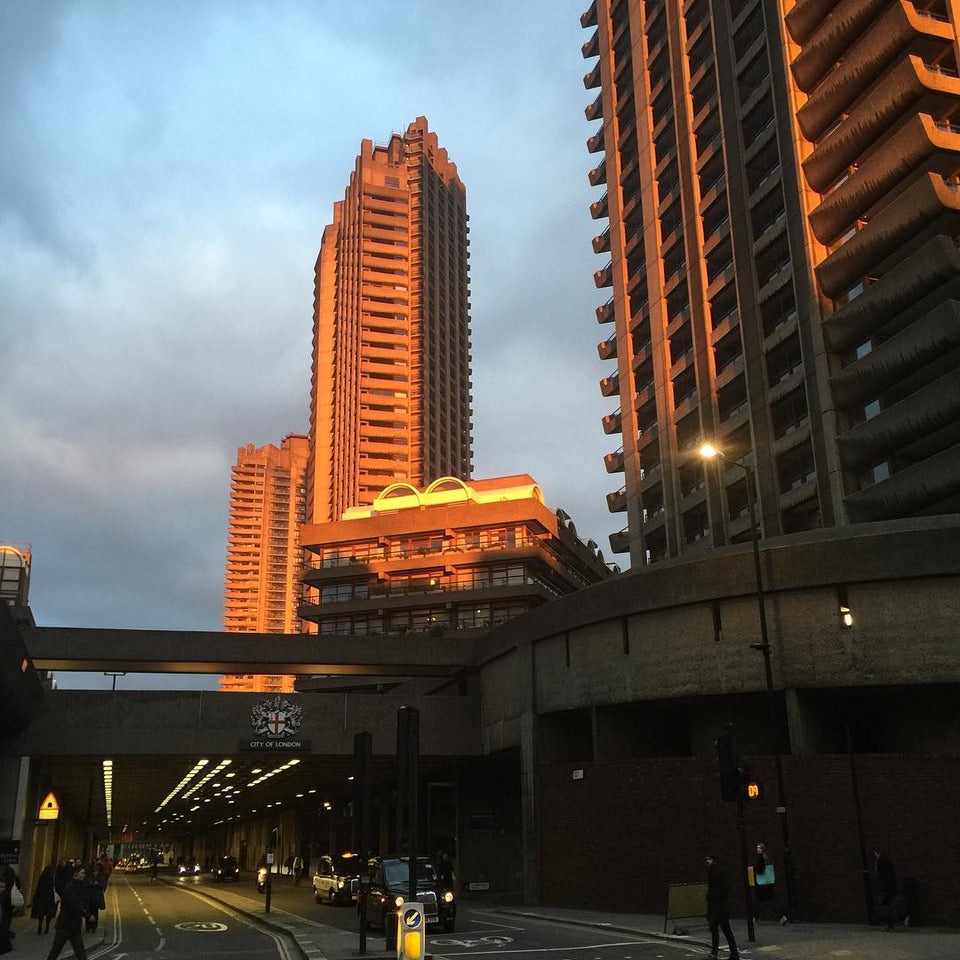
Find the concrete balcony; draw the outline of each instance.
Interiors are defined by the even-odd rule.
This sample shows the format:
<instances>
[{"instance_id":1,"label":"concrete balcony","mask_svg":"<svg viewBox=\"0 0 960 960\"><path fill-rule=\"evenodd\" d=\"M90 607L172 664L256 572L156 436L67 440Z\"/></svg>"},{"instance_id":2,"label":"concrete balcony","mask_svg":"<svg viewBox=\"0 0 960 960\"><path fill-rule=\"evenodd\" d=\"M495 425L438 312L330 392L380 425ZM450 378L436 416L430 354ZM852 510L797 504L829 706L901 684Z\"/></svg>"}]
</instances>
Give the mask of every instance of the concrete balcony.
<instances>
[{"instance_id":1,"label":"concrete balcony","mask_svg":"<svg viewBox=\"0 0 960 960\"><path fill-rule=\"evenodd\" d=\"M615 316L614 301L612 297L605 303L596 308L595 312L598 323L607 323L613 321Z\"/></svg>"},{"instance_id":2,"label":"concrete balcony","mask_svg":"<svg viewBox=\"0 0 960 960\"><path fill-rule=\"evenodd\" d=\"M594 66L592 70L585 75L583 79L584 87L587 89L594 89L600 87L601 81L600 60Z\"/></svg>"},{"instance_id":3,"label":"concrete balcony","mask_svg":"<svg viewBox=\"0 0 960 960\"><path fill-rule=\"evenodd\" d=\"M600 289L612 286L612 278L613 266L612 261L607 263L604 267L594 273L594 278L595 286Z\"/></svg>"},{"instance_id":4,"label":"concrete balcony","mask_svg":"<svg viewBox=\"0 0 960 960\"><path fill-rule=\"evenodd\" d=\"M592 250L597 254L610 251L610 231L609 227L602 234L595 236L592 240Z\"/></svg>"},{"instance_id":5,"label":"concrete balcony","mask_svg":"<svg viewBox=\"0 0 960 960\"><path fill-rule=\"evenodd\" d=\"M622 433L622 412L619 408L614 413L603 416L601 421L604 433L609 435L618 433Z\"/></svg>"},{"instance_id":6,"label":"concrete balcony","mask_svg":"<svg viewBox=\"0 0 960 960\"><path fill-rule=\"evenodd\" d=\"M608 195L605 193L600 200L591 203L590 208L590 214L593 219L599 219L608 216Z\"/></svg>"},{"instance_id":7,"label":"concrete balcony","mask_svg":"<svg viewBox=\"0 0 960 960\"><path fill-rule=\"evenodd\" d=\"M606 160L603 160L598 166L590 170L588 176L588 180L592 186L597 186L607 184L606 165Z\"/></svg>"},{"instance_id":8,"label":"concrete balcony","mask_svg":"<svg viewBox=\"0 0 960 960\"><path fill-rule=\"evenodd\" d=\"M604 149L604 131L601 129L596 133L589 137L586 142L587 149L590 154L600 152Z\"/></svg>"},{"instance_id":9,"label":"concrete balcony","mask_svg":"<svg viewBox=\"0 0 960 960\"><path fill-rule=\"evenodd\" d=\"M607 494L606 497L608 512L613 513L625 512L627 505L627 500L626 487L624 486L618 490Z\"/></svg>"},{"instance_id":10,"label":"concrete balcony","mask_svg":"<svg viewBox=\"0 0 960 960\"><path fill-rule=\"evenodd\" d=\"M617 354L617 343L616 334L614 334L597 345L598 355L601 360L611 360L616 358Z\"/></svg>"},{"instance_id":11,"label":"concrete balcony","mask_svg":"<svg viewBox=\"0 0 960 960\"><path fill-rule=\"evenodd\" d=\"M607 473L616 473L624 471L624 453L622 447L615 451L604 455L604 465Z\"/></svg>"},{"instance_id":12,"label":"concrete balcony","mask_svg":"<svg viewBox=\"0 0 960 960\"><path fill-rule=\"evenodd\" d=\"M594 101L585 108L585 116L588 121L592 121L602 119L603 114L602 91Z\"/></svg>"}]
</instances>

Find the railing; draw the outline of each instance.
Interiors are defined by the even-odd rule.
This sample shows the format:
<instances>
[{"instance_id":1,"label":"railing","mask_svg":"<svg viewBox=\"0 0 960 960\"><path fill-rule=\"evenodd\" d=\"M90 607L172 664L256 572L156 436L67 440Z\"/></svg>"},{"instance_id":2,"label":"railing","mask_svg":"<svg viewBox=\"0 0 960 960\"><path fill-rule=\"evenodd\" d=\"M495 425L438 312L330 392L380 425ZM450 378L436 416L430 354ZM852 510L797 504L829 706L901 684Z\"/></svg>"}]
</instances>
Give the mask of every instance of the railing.
<instances>
[{"instance_id":1,"label":"railing","mask_svg":"<svg viewBox=\"0 0 960 960\"><path fill-rule=\"evenodd\" d=\"M306 569L326 569L378 561L397 559L407 559L435 555L441 556L451 553L466 553L482 551L510 550L533 547L547 552L542 539L526 536L515 537L502 540L481 540L475 543L457 542L425 545L412 548L399 545L372 546L365 550L361 548L353 550L348 554L308 558L305 563Z\"/></svg>"},{"instance_id":2,"label":"railing","mask_svg":"<svg viewBox=\"0 0 960 960\"><path fill-rule=\"evenodd\" d=\"M541 578L525 572L521 577L498 580L476 576L467 581L452 581L440 579L433 583L411 584L394 586L388 585L369 586L359 594L354 592L351 596L305 597L303 602L312 606L322 606L352 602L362 600L456 592L462 591L492 590L508 586L539 586L557 598L563 594L552 584Z\"/></svg>"}]
</instances>

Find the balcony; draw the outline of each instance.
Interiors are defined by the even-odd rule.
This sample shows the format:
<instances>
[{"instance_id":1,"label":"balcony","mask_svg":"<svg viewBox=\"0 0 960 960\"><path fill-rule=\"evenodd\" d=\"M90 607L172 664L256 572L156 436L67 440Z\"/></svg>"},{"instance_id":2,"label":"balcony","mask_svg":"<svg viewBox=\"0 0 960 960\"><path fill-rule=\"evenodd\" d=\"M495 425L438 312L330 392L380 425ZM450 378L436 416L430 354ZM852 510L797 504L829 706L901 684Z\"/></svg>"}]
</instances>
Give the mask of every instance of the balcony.
<instances>
[{"instance_id":1,"label":"balcony","mask_svg":"<svg viewBox=\"0 0 960 960\"><path fill-rule=\"evenodd\" d=\"M611 297L606 303L601 305L596 308L595 312L598 323L606 323L612 321L615 315L613 298Z\"/></svg>"},{"instance_id":2,"label":"balcony","mask_svg":"<svg viewBox=\"0 0 960 960\"><path fill-rule=\"evenodd\" d=\"M621 447L615 451L604 455L604 464L607 473L616 473L624 471L624 455L623 448Z\"/></svg>"},{"instance_id":3,"label":"balcony","mask_svg":"<svg viewBox=\"0 0 960 960\"><path fill-rule=\"evenodd\" d=\"M590 208L590 214L593 219L599 219L608 216L608 195L605 193L600 200L591 203Z\"/></svg>"},{"instance_id":4,"label":"balcony","mask_svg":"<svg viewBox=\"0 0 960 960\"><path fill-rule=\"evenodd\" d=\"M592 154L602 151L604 148L604 131L601 129L587 139L586 143L588 152Z\"/></svg>"},{"instance_id":5,"label":"balcony","mask_svg":"<svg viewBox=\"0 0 960 960\"><path fill-rule=\"evenodd\" d=\"M612 286L612 276L613 266L612 261L607 263L604 267L594 273L594 280L596 287L600 289Z\"/></svg>"},{"instance_id":6,"label":"balcony","mask_svg":"<svg viewBox=\"0 0 960 960\"><path fill-rule=\"evenodd\" d=\"M601 360L608 360L615 359L617 355L617 348L616 333L597 345L598 355Z\"/></svg>"},{"instance_id":7,"label":"balcony","mask_svg":"<svg viewBox=\"0 0 960 960\"><path fill-rule=\"evenodd\" d=\"M598 61L592 70L585 75L583 79L584 87L587 89L594 89L600 86L601 82L600 67L600 61Z\"/></svg>"},{"instance_id":8,"label":"balcony","mask_svg":"<svg viewBox=\"0 0 960 960\"><path fill-rule=\"evenodd\" d=\"M594 31L590 39L583 44L581 48L583 58L588 59L594 57L599 56L599 40L598 31Z\"/></svg>"},{"instance_id":9,"label":"balcony","mask_svg":"<svg viewBox=\"0 0 960 960\"><path fill-rule=\"evenodd\" d=\"M588 178L591 185L596 186L606 184L607 180L606 171L606 160L604 159L598 166L589 171Z\"/></svg>"},{"instance_id":10,"label":"balcony","mask_svg":"<svg viewBox=\"0 0 960 960\"><path fill-rule=\"evenodd\" d=\"M613 513L625 512L627 503L626 488L624 484L619 490L606 494L608 512Z\"/></svg>"},{"instance_id":11,"label":"balcony","mask_svg":"<svg viewBox=\"0 0 960 960\"><path fill-rule=\"evenodd\" d=\"M630 539L630 534L629 527L626 527L615 533L609 534L609 541L612 553L625 553L629 551Z\"/></svg>"},{"instance_id":12,"label":"balcony","mask_svg":"<svg viewBox=\"0 0 960 960\"><path fill-rule=\"evenodd\" d=\"M601 421L604 432L609 435L622 432L622 411L618 408L614 413L604 416Z\"/></svg>"},{"instance_id":13,"label":"balcony","mask_svg":"<svg viewBox=\"0 0 960 960\"><path fill-rule=\"evenodd\" d=\"M595 236L592 240L592 250L597 254L610 251L610 231L609 227L602 234Z\"/></svg>"},{"instance_id":14,"label":"balcony","mask_svg":"<svg viewBox=\"0 0 960 960\"><path fill-rule=\"evenodd\" d=\"M594 101L585 108L585 116L588 121L592 121L602 119L603 114L602 91Z\"/></svg>"},{"instance_id":15,"label":"balcony","mask_svg":"<svg viewBox=\"0 0 960 960\"><path fill-rule=\"evenodd\" d=\"M619 392L620 379L618 373L601 379L599 383L602 396L606 397L617 396Z\"/></svg>"}]
</instances>

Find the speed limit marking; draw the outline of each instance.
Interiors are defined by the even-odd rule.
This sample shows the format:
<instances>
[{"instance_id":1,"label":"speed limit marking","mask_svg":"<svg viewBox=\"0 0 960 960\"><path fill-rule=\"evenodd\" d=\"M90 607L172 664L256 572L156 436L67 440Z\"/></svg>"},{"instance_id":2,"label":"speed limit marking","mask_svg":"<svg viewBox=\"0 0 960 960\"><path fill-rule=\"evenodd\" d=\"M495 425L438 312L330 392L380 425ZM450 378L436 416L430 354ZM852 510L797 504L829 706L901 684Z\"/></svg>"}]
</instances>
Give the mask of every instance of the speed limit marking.
<instances>
[{"instance_id":1,"label":"speed limit marking","mask_svg":"<svg viewBox=\"0 0 960 960\"><path fill-rule=\"evenodd\" d=\"M224 932L228 930L227 925L219 922L211 921L192 921L175 924L176 929L189 932Z\"/></svg>"}]
</instances>

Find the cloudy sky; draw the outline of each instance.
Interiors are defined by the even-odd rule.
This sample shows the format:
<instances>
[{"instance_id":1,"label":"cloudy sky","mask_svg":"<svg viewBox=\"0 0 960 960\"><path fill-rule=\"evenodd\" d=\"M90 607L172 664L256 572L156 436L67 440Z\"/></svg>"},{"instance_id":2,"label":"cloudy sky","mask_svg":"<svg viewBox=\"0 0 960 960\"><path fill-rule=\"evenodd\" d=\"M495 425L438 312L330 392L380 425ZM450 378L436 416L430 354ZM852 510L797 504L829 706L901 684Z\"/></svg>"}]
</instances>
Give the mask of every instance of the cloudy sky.
<instances>
[{"instance_id":1,"label":"cloudy sky","mask_svg":"<svg viewBox=\"0 0 960 960\"><path fill-rule=\"evenodd\" d=\"M218 630L221 618L229 476L238 445L278 443L287 432L307 432L313 271L322 231L343 191L363 137L382 143L422 113L445 145L466 185L471 228L475 476L529 472L541 483L549 504L567 509L583 538L593 537L612 561L607 536L624 522L606 511L605 494L620 484L603 469L602 456L619 445L599 424L617 403L599 396L598 380L610 371L595 352L607 333L592 312L607 296L593 286L592 275L606 260L591 253L590 238L601 229L587 210L603 189L590 187L584 106L594 97L583 88L581 13L587 0L413 0L409 2L297 0L0 0L0 457L0 541L33 545L31 607L39 625Z\"/></svg>"}]
</instances>

